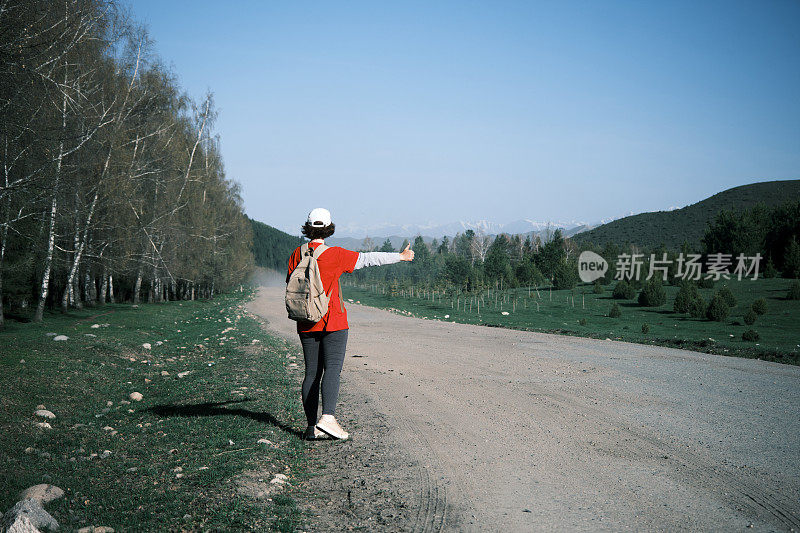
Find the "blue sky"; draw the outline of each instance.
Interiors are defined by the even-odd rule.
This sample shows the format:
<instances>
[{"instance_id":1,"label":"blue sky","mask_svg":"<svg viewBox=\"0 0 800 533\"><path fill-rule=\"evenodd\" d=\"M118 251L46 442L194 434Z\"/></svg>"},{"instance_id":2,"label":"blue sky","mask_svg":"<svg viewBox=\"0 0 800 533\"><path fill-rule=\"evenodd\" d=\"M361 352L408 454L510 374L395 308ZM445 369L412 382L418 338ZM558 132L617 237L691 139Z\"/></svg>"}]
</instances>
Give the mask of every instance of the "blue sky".
<instances>
[{"instance_id":1,"label":"blue sky","mask_svg":"<svg viewBox=\"0 0 800 533\"><path fill-rule=\"evenodd\" d=\"M196 99L212 89L220 116L216 124L228 176L241 183L247 213L253 218L295 233L311 207L329 207L337 224L421 224L484 219L502 223L518 219L595 221L606 217L687 205L727 188L757 181L800 177L800 1L457 2L231 2L131 0L132 15L148 26L158 53L175 70L184 89Z\"/></svg>"}]
</instances>

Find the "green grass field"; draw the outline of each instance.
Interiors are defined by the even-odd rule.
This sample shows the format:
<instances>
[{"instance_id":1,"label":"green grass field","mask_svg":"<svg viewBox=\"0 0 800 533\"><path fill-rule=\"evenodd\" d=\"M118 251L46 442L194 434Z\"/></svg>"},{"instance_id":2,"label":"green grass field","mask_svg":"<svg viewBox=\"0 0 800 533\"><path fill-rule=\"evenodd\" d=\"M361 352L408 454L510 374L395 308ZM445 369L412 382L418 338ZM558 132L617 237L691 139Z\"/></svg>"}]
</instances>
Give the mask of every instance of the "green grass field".
<instances>
[{"instance_id":1,"label":"green grass field","mask_svg":"<svg viewBox=\"0 0 800 533\"><path fill-rule=\"evenodd\" d=\"M459 303L444 297L426 298L391 296L387 287L372 288L347 285L344 289L345 298L364 304L424 318L501 327L670 346L717 354L756 358L800 365L800 302L784 299L792 280L772 279L719 281L713 289L700 289L700 293L707 303L715 289L726 283L737 299L737 304L723 323L695 318L673 312L673 300L679 288L666 285L667 301L663 306L650 308L639 306L636 300L614 300L611 295L614 284L605 286L603 294L593 294L591 285L581 285L572 291L541 289L528 295L528 288L497 291L497 306L493 290L488 298L485 291L479 315L474 298L470 310L469 301L462 296ZM767 300L768 311L751 326L746 326L742 317L753 301L761 296ZM760 334L758 342L742 341L742 332L752 328ZM613 302L619 302L623 316L615 319L607 316ZM649 326L648 334L641 331L643 323Z\"/></svg>"},{"instance_id":2,"label":"green grass field","mask_svg":"<svg viewBox=\"0 0 800 533\"><path fill-rule=\"evenodd\" d=\"M5 511L15 503L20 490L39 483L51 483L65 490L65 497L44 505L65 531L95 524L131 531L232 530L292 530L300 517L290 487L310 475L300 431L305 424L299 397L299 385L286 374L287 357L299 351L283 341L265 335L257 322L243 313L242 306L249 293L203 301L144 305L111 305L63 315L50 313L42 324L10 322L0 334L0 421L0 510ZM236 476L246 470L265 471L263 485L268 488L274 472L288 475L289 483L268 499L257 500L236 494ZM57 415L50 429L36 428L34 412L40 403ZM143 400L123 403L134 390L143 394ZM69 341L54 341L47 333L67 334ZM262 437L274 444L257 443Z\"/></svg>"}]
</instances>

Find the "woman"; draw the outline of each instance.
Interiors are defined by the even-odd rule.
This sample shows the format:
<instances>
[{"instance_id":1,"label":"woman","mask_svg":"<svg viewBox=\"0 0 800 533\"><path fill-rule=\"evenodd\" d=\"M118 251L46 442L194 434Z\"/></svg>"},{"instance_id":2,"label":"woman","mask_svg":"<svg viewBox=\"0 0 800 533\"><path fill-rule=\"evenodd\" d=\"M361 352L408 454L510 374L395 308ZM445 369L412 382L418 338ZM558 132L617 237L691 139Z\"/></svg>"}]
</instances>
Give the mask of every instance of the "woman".
<instances>
[{"instance_id":1,"label":"woman","mask_svg":"<svg viewBox=\"0 0 800 533\"><path fill-rule=\"evenodd\" d=\"M303 349L305 364L305 375L302 386L302 400L308 424L304 437L309 440L323 438L327 435L337 439L346 439L350 436L337 422L334 415L338 397L340 373L343 364L349 328L346 311L341 300L339 281L341 274L364 267L390 264L402 261L412 261L415 255L409 244L403 252L355 252L339 247L329 247L321 252L317 260L325 293L329 295L328 311L319 322L297 322L297 329ZM302 234L310 239L309 247L314 249L324 243L324 239L333 235L335 229L329 210L315 207L309 214L306 222L302 227ZM289 258L287 280L301 259L300 247L297 247ZM322 397L322 416L317 420L320 392Z\"/></svg>"}]
</instances>

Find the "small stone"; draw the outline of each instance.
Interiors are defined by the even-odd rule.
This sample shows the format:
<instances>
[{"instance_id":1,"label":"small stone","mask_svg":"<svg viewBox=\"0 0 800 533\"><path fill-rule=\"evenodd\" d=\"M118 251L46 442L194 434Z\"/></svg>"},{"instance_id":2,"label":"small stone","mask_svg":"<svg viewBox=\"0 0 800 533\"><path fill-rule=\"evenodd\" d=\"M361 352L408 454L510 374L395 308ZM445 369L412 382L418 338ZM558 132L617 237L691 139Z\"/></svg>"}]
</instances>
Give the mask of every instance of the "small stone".
<instances>
[{"instance_id":1,"label":"small stone","mask_svg":"<svg viewBox=\"0 0 800 533\"><path fill-rule=\"evenodd\" d=\"M31 498L37 500L42 504L55 500L64 496L64 491L60 488L54 485L48 484L39 484L30 487L21 492L18 496L18 500L23 500L27 498Z\"/></svg>"},{"instance_id":2,"label":"small stone","mask_svg":"<svg viewBox=\"0 0 800 533\"><path fill-rule=\"evenodd\" d=\"M192 371L185 371L177 374L178 377L181 378L182 378L189 374Z\"/></svg>"},{"instance_id":3,"label":"small stone","mask_svg":"<svg viewBox=\"0 0 800 533\"><path fill-rule=\"evenodd\" d=\"M144 378L144 382L146 383L150 383L152 380L148 378Z\"/></svg>"},{"instance_id":4,"label":"small stone","mask_svg":"<svg viewBox=\"0 0 800 533\"><path fill-rule=\"evenodd\" d=\"M112 453L110 450L104 450L100 457L102 459L108 458Z\"/></svg>"},{"instance_id":5,"label":"small stone","mask_svg":"<svg viewBox=\"0 0 800 533\"><path fill-rule=\"evenodd\" d=\"M162 375L160 376L168 376L169 374L169 372L165 370L162 370L160 374Z\"/></svg>"},{"instance_id":6,"label":"small stone","mask_svg":"<svg viewBox=\"0 0 800 533\"><path fill-rule=\"evenodd\" d=\"M55 419L56 415L50 411L45 409L39 409L34 412L34 415L49 419Z\"/></svg>"},{"instance_id":7,"label":"small stone","mask_svg":"<svg viewBox=\"0 0 800 533\"><path fill-rule=\"evenodd\" d=\"M173 469L173 473L174 472L178 473L183 472L183 468L179 466Z\"/></svg>"},{"instance_id":8,"label":"small stone","mask_svg":"<svg viewBox=\"0 0 800 533\"><path fill-rule=\"evenodd\" d=\"M106 405L109 406L109 407L114 405L114 402L109 400L109 401L106 402Z\"/></svg>"},{"instance_id":9,"label":"small stone","mask_svg":"<svg viewBox=\"0 0 800 533\"><path fill-rule=\"evenodd\" d=\"M9 511L4 514L0 527L0 530L11 532L27 532L31 533L40 530L59 530L59 523L48 513L43 508L41 504L38 500L31 498L27 498L17 502Z\"/></svg>"},{"instance_id":10,"label":"small stone","mask_svg":"<svg viewBox=\"0 0 800 533\"><path fill-rule=\"evenodd\" d=\"M138 467L131 467L126 470L128 472L136 472L138 469Z\"/></svg>"},{"instance_id":11,"label":"small stone","mask_svg":"<svg viewBox=\"0 0 800 533\"><path fill-rule=\"evenodd\" d=\"M126 405L129 405L131 402L127 400L122 400L121 399L120 404Z\"/></svg>"},{"instance_id":12,"label":"small stone","mask_svg":"<svg viewBox=\"0 0 800 533\"><path fill-rule=\"evenodd\" d=\"M270 445L274 444L269 440L265 438L262 438L258 440L257 443Z\"/></svg>"},{"instance_id":13,"label":"small stone","mask_svg":"<svg viewBox=\"0 0 800 533\"><path fill-rule=\"evenodd\" d=\"M118 431L116 430L114 430L110 432L109 435L113 436L118 434Z\"/></svg>"},{"instance_id":14,"label":"small stone","mask_svg":"<svg viewBox=\"0 0 800 533\"><path fill-rule=\"evenodd\" d=\"M36 452L37 451L36 448L32 447L27 447L26 449L25 447L24 453L28 454L32 454Z\"/></svg>"},{"instance_id":15,"label":"small stone","mask_svg":"<svg viewBox=\"0 0 800 533\"><path fill-rule=\"evenodd\" d=\"M58 335L52 338L55 341L66 341L70 338L64 335Z\"/></svg>"},{"instance_id":16,"label":"small stone","mask_svg":"<svg viewBox=\"0 0 800 533\"><path fill-rule=\"evenodd\" d=\"M49 423L45 422L38 422L37 424L36 422L36 427L38 427L44 429L52 429L52 427Z\"/></svg>"},{"instance_id":17,"label":"small stone","mask_svg":"<svg viewBox=\"0 0 800 533\"><path fill-rule=\"evenodd\" d=\"M57 333L53 332L49 332L45 334L45 335L49 337L54 337L58 335Z\"/></svg>"},{"instance_id":18,"label":"small stone","mask_svg":"<svg viewBox=\"0 0 800 533\"><path fill-rule=\"evenodd\" d=\"M230 438L228 442L229 445L233 445L235 444L234 441L233 442Z\"/></svg>"},{"instance_id":19,"label":"small stone","mask_svg":"<svg viewBox=\"0 0 800 533\"><path fill-rule=\"evenodd\" d=\"M106 426L102 428L105 431L113 431L114 429L114 428L110 426Z\"/></svg>"},{"instance_id":20,"label":"small stone","mask_svg":"<svg viewBox=\"0 0 800 533\"><path fill-rule=\"evenodd\" d=\"M177 473L176 476L176 478L181 478L185 475L181 473Z\"/></svg>"},{"instance_id":21,"label":"small stone","mask_svg":"<svg viewBox=\"0 0 800 533\"><path fill-rule=\"evenodd\" d=\"M25 362L24 358L23 360L22 358L19 362L20 364L24 364Z\"/></svg>"},{"instance_id":22,"label":"small stone","mask_svg":"<svg viewBox=\"0 0 800 533\"><path fill-rule=\"evenodd\" d=\"M37 411L38 410L45 410L46 408L46 406L42 404L40 404L36 406Z\"/></svg>"},{"instance_id":23,"label":"small stone","mask_svg":"<svg viewBox=\"0 0 800 533\"><path fill-rule=\"evenodd\" d=\"M129 396L130 400L136 401L140 401L143 399L143 395L141 393L137 392L132 392Z\"/></svg>"},{"instance_id":24,"label":"small stone","mask_svg":"<svg viewBox=\"0 0 800 533\"><path fill-rule=\"evenodd\" d=\"M284 474L278 473L276 474L275 474L274 478L280 479L285 481L288 480L288 476Z\"/></svg>"},{"instance_id":25,"label":"small stone","mask_svg":"<svg viewBox=\"0 0 800 533\"><path fill-rule=\"evenodd\" d=\"M141 347L147 350L150 350L151 348L151 344L149 343L143 343Z\"/></svg>"},{"instance_id":26,"label":"small stone","mask_svg":"<svg viewBox=\"0 0 800 533\"><path fill-rule=\"evenodd\" d=\"M93 533L114 533L114 529L108 526L95 526L92 532Z\"/></svg>"},{"instance_id":27,"label":"small stone","mask_svg":"<svg viewBox=\"0 0 800 533\"><path fill-rule=\"evenodd\" d=\"M90 328L95 329L97 329L101 327L100 324L94 324L90 326Z\"/></svg>"},{"instance_id":28,"label":"small stone","mask_svg":"<svg viewBox=\"0 0 800 533\"><path fill-rule=\"evenodd\" d=\"M187 513L183 516L183 520L187 520L187 521L191 519L192 517L193 516Z\"/></svg>"},{"instance_id":29,"label":"small stone","mask_svg":"<svg viewBox=\"0 0 800 533\"><path fill-rule=\"evenodd\" d=\"M77 530L77 533L93 533L94 529L94 527L92 526L86 526Z\"/></svg>"},{"instance_id":30,"label":"small stone","mask_svg":"<svg viewBox=\"0 0 800 533\"><path fill-rule=\"evenodd\" d=\"M39 454L39 457L45 459L49 459L52 457L50 453L46 451L44 451Z\"/></svg>"}]
</instances>

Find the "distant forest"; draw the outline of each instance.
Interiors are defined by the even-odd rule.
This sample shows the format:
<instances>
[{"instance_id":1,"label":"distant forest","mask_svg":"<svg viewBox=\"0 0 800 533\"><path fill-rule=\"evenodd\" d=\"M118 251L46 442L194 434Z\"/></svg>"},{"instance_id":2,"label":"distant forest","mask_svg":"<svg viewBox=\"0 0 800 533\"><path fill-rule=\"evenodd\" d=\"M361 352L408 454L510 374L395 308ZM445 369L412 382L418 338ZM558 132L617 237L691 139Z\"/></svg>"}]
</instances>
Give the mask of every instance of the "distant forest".
<instances>
[{"instance_id":1,"label":"distant forest","mask_svg":"<svg viewBox=\"0 0 800 533\"><path fill-rule=\"evenodd\" d=\"M295 248L305 242L303 238L290 235L266 224L250 219L253 236L252 252L256 265L284 272L288 265L289 256Z\"/></svg>"},{"instance_id":2,"label":"distant forest","mask_svg":"<svg viewBox=\"0 0 800 533\"><path fill-rule=\"evenodd\" d=\"M740 211L762 204L768 207L775 207L793 199L800 199L800 180L782 180L748 184L725 190L701 201L685 207L668 211L649 212L625 217L575 235L574 240L583 245L593 243L602 246L608 243L624 244L628 243L641 247L653 248L663 244L666 248L677 249L686 241L692 247L700 244L707 226L721 210Z\"/></svg>"},{"instance_id":3,"label":"distant forest","mask_svg":"<svg viewBox=\"0 0 800 533\"><path fill-rule=\"evenodd\" d=\"M23 319L41 320L46 307L67 309L122 300L134 302L209 297L240 282L252 268L251 227L244 215L238 185L226 178L214 129L215 110L211 94L196 102L182 93L175 76L157 56L148 33L111 0L7 0L0 6L0 245L0 326L6 310Z\"/></svg>"},{"instance_id":4,"label":"distant forest","mask_svg":"<svg viewBox=\"0 0 800 533\"><path fill-rule=\"evenodd\" d=\"M523 238L519 235L500 234L494 238L469 230L451 240L447 237L426 244L418 235L412 245L417 257L412 264L396 264L378 269L363 269L355 272L356 281L395 284L399 287L412 286L471 292L491 288L527 286L551 286L557 289L570 289L579 284L577 259L582 250L592 250L601 255L610 266L601 282L608 284L614 279L618 254L644 253L642 271L648 272L650 253L660 259L664 253L672 262L668 276L668 283L676 283L676 259L679 253L700 253L704 257L717 253L752 256L760 252L762 259L759 270L762 277L781 275L790 278L800 278L800 201L791 201L771 208L762 202L749 209L721 210L705 227L700 244L692 245L685 241L679 247L669 248L661 244L649 247L641 247L634 244L609 242L602 246L575 242L576 238L565 238L559 229L544 243L538 236ZM377 249L371 239L365 239L365 249ZM385 242L380 250L391 251L391 243ZM643 280L631 282L637 289Z\"/></svg>"}]
</instances>

